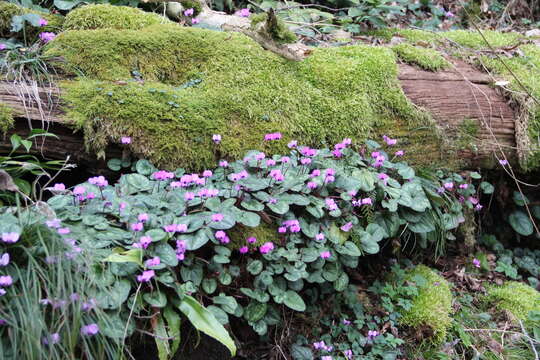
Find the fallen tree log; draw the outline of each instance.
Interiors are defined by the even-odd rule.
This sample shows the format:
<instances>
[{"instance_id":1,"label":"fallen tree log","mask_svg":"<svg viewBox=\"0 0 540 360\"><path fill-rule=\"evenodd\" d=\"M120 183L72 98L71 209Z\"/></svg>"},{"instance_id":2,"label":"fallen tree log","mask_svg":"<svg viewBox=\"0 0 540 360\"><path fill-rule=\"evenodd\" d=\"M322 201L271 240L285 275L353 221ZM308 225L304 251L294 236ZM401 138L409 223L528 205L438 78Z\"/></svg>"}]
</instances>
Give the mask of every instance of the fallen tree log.
<instances>
[{"instance_id":1,"label":"fallen tree log","mask_svg":"<svg viewBox=\"0 0 540 360\"><path fill-rule=\"evenodd\" d=\"M464 141L455 155L466 160L467 167L491 167L494 163L494 151L500 158L502 150L508 159L515 160L515 113L503 96L491 86L494 79L461 61L453 61L453 68L436 72L425 71L406 64L399 64L399 78L404 94L411 102L428 111L436 122L444 138L452 138L452 141ZM85 150L83 131L74 131L70 118L66 118L62 108L59 89L52 87L46 88L35 86L23 90L20 85L4 81L0 83L0 102L7 105L13 110L16 120L15 127L8 133L16 133L22 136L28 133L30 127L43 127L59 136L59 139L47 138L44 144L36 149L46 158L55 159L62 159L70 154L72 160L83 165L98 169L106 166L103 161L98 162L97 157ZM105 152L107 158L120 157L122 152L119 146L108 146ZM9 140L5 138L0 144L0 151L7 152L10 148ZM460 134L462 126L475 129L470 134Z\"/></svg>"}]
</instances>

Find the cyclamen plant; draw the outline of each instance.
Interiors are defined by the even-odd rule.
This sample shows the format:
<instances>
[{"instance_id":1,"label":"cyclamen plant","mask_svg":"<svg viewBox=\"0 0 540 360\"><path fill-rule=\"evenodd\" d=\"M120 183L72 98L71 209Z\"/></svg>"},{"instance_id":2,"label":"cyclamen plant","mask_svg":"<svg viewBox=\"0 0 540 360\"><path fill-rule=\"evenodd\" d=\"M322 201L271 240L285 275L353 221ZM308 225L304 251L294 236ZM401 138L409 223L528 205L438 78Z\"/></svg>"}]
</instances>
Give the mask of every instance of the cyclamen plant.
<instances>
[{"instance_id":1,"label":"cyclamen plant","mask_svg":"<svg viewBox=\"0 0 540 360\"><path fill-rule=\"evenodd\" d=\"M344 291L350 283L346 268L355 269L360 257L379 252L381 243L408 234L426 241L445 241L463 220L463 207L478 208L478 194L471 180L480 177L475 173L466 176L440 173L433 179L419 177L407 163L399 161L405 152L393 149L398 140L385 137L386 148L373 141L354 149L351 139L345 139L332 149L312 149L292 141L288 144L291 153L283 157L250 150L243 160L234 162L219 161L219 167L199 174L187 174L182 168L172 172L157 169L143 159L133 165L134 173L123 175L114 186L101 176L94 177L70 190L57 186L58 193L47 202L58 218L53 220L58 234L66 240L77 239L77 247L86 256L95 257L96 264L88 270L108 291L95 290L96 305L104 309L120 309L128 321L150 314L155 321L137 326L152 326L160 354L174 354L179 344L165 339L173 338L182 313L200 330L221 341L234 353L235 345L221 324L227 324L230 316L242 318L260 335L266 334L269 326L280 324L279 303L299 313L307 309L305 290L331 287L338 292ZM265 142L283 138L279 132L264 136ZM213 135L215 146L220 146L221 136Z\"/></svg>"}]
</instances>

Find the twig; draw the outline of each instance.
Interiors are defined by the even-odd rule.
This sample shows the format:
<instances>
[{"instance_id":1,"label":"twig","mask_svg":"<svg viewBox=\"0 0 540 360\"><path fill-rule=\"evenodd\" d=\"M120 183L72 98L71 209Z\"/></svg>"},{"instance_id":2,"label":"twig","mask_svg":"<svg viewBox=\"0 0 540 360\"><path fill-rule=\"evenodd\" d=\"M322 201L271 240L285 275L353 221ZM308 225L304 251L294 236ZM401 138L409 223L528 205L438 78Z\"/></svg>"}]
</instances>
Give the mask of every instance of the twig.
<instances>
[{"instance_id":1,"label":"twig","mask_svg":"<svg viewBox=\"0 0 540 360\"><path fill-rule=\"evenodd\" d=\"M539 357L536 347L532 341L531 342L532 338L530 338L521 320L519 320L520 326L523 332L523 333L528 339L532 349L535 355L535 360L539 360Z\"/></svg>"}]
</instances>

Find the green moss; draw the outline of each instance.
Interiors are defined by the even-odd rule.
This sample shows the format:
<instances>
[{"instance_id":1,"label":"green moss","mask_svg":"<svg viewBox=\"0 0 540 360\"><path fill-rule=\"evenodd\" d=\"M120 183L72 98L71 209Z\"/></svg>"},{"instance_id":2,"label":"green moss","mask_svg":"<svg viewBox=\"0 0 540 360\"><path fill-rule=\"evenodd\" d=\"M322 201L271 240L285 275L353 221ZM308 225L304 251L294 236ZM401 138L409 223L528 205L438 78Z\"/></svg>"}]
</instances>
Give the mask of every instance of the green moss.
<instances>
[{"instance_id":1,"label":"green moss","mask_svg":"<svg viewBox=\"0 0 540 360\"><path fill-rule=\"evenodd\" d=\"M488 303L495 305L496 308L501 311L509 311L515 318L526 321L529 311L540 311L540 293L531 287L523 283L514 281L510 281L500 286L491 286L487 287L487 294L484 300Z\"/></svg>"},{"instance_id":2,"label":"green moss","mask_svg":"<svg viewBox=\"0 0 540 360\"><path fill-rule=\"evenodd\" d=\"M294 43L297 39L296 35L288 29L287 25L280 19L276 17L276 23L269 28L265 26L259 30L269 32L271 38L275 41L280 44ZM258 25L262 23L267 21L268 17L268 13L261 13L250 16L251 26L252 29L259 29Z\"/></svg>"},{"instance_id":3,"label":"green moss","mask_svg":"<svg viewBox=\"0 0 540 360\"><path fill-rule=\"evenodd\" d=\"M238 249L243 246L248 246L252 249L262 245L266 242L276 242L277 238L277 227L262 222L259 226L254 228L241 225L235 227L230 231L228 233L231 240L230 246L234 249ZM251 237L255 237L257 241L253 244L248 244L246 240Z\"/></svg>"},{"instance_id":4,"label":"green moss","mask_svg":"<svg viewBox=\"0 0 540 360\"><path fill-rule=\"evenodd\" d=\"M168 25L155 25L137 31L112 29L69 31L62 34L48 46L47 55L61 56L67 60L66 71L75 73L79 70L95 80L85 79L66 85L66 102L69 107L67 118L73 119L86 130L88 144L96 149L101 148L109 137L117 138L121 133L142 139L136 150L161 166L201 168L212 165L217 157L239 158L246 150L255 149L284 152L286 142L293 138L308 145L332 144L350 135L360 141L390 128L403 129L405 144L409 128L421 127L419 114L406 98L399 86L395 56L391 50L383 47L359 46L318 49L303 62L291 62L265 50L244 35ZM281 131L285 136L282 141L267 143L261 141L266 132ZM126 86L111 81L130 79L132 71L140 72L145 84L129 81ZM218 148L211 143L211 134L220 133L224 140ZM434 161L422 151L423 160L429 163ZM195 86L187 86L193 79L201 83Z\"/></svg>"},{"instance_id":5,"label":"green moss","mask_svg":"<svg viewBox=\"0 0 540 360\"><path fill-rule=\"evenodd\" d=\"M6 38L14 35L11 31L11 27L12 17L18 15L22 15L30 13L34 13L39 15L48 21L48 25L41 27L35 27L28 25L26 29L26 33L28 41L32 41L36 39L39 33L44 32L58 32L61 28L64 20L64 16L51 14L25 8L19 6L8 2L0 2L0 38L2 37ZM22 39L22 31L17 37Z\"/></svg>"},{"instance_id":6,"label":"green moss","mask_svg":"<svg viewBox=\"0 0 540 360\"><path fill-rule=\"evenodd\" d=\"M436 71L448 68L451 64L436 50L430 48L416 47L407 43L403 43L398 45L393 46L392 49L398 56L402 60L410 64L416 65L426 70L432 71Z\"/></svg>"},{"instance_id":7,"label":"green moss","mask_svg":"<svg viewBox=\"0 0 540 360\"><path fill-rule=\"evenodd\" d=\"M4 134L8 131L7 130L13 126L14 120L11 108L4 104L0 104L0 133Z\"/></svg>"},{"instance_id":8,"label":"green moss","mask_svg":"<svg viewBox=\"0 0 540 360\"><path fill-rule=\"evenodd\" d=\"M427 333L432 335L432 341L438 343L444 340L452 321L449 315L452 309L452 295L449 283L431 269L423 265L419 265L408 272L407 277L410 281L416 282L419 287L417 296L413 298L411 307L403 316L400 320L401 324L417 329L428 329ZM418 281L419 276L422 281Z\"/></svg>"},{"instance_id":9,"label":"green moss","mask_svg":"<svg viewBox=\"0 0 540 360\"><path fill-rule=\"evenodd\" d=\"M105 4L89 5L80 7L68 13L64 25L64 30L86 30L112 28L113 29L125 29L138 30L148 26L168 22L170 22L160 15L143 11L132 7L116 6Z\"/></svg>"}]
</instances>

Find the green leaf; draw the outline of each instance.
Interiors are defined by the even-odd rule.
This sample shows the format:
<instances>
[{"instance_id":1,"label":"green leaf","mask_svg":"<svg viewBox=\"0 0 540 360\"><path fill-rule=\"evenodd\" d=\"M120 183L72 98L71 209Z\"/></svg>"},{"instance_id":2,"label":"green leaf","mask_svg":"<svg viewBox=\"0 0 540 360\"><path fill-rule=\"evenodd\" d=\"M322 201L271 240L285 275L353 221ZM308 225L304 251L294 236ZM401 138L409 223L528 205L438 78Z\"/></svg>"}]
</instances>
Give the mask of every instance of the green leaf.
<instances>
[{"instance_id":1,"label":"green leaf","mask_svg":"<svg viewBox=\"0 0 540 360\"><path fill-rule=\"evenodd\" d=\"M528 215L523 212L518 210L511 213L508 219L510 224L515 231L519 234L525 236L532 235L534 231L533 224L529 218Z\"/></svg>"},{"instance_id":2,"label":"green leaf","mask_svg":"<svg viewBox=\"0 0 540 360\"><path fill-rule=\"evenodd\" d=\"M245 319L250 322L254 323L258 321L264 317L267 311L267 307L268 307L266 303L260 303L256 301L252 301L245 309L244 314Z\"/></svg>"},{"instance_id":3,"label":"green leaf","mask_svg":"<svg viewBox=\"0 0 540 360\"><path fill-rule=\"evenodd\" d=\"M288 307L296 311L302 312L306 310L306 306L303 300L300 295L296 292L291 290L289 290L285 292L284 300L284 304Z\"/></svg>"},{"instance_id":4,"label":"green leaf","mask_svg":"<svg viewBox=\"0 0 540 360\"><path fill-rule=\"evenodd\" d=\"M135 169L138 173L142 175L147 176L151 175L154 171L154 167L148 160L142 159L144 160L138 160L135 165Z\"/></svg>"},{"instance_id":5,"label":"green leaf","mask_svg":"<svg viewBox=\"0 0 540 360\"><path fill-rule=\"evenodd\" d=\"M241 202L241 206L245 208L246 210L255 211L260 211L264 210L264 204L254 199L252 199L250 200Z\"/></svg>"},{"instance_id":6,"label":"green leaf","mask_svg":"<svg viewBox=\"0 0 540 360\"><path fill-rule=\"evenodd\" d=\"M131 290L131 286L129 281L125 279L122 279L115 282L111 288L100 288L96 293L94 297L99 307L103 309L116 309L120 307L127 299Z\"/></svg>"},{"instance_id":7,"label":"green leaf","mask_svg":"<svg viewBox=\"0 0 540 360\"><path fill-rule=\"evenodd\" d=\"M232 339L225 328L223 326L215 317L212 313L202 306L197 300L190 296L185 296L182 301L179 307L180 311L182 311L190 321L196 329L217 340L227 347L231 353L232 357L236 355L236 347Z\"/></svg>"},{"instance_id":8,"label":"green leaf","mask_svg":"<svg viewBox=\"0 0 540 360\"><path fill-rule=\"evenodd\" d=\"M177 266L178 264L178 259L177 259L175 250L167 243L158 243L155 247L153 251L153 255L155 256L159 256L160 258L162 263L169 266Z\"/></svg>"},{"instance_id":9,"label":"green leaf","mask_svg":"<svg viewBox=\"0 0 540 360\"><path fill-rule=\"evenodd\" d=\"M157 319L154 330L156 346L158 350L158 356L159 360L168 360L171 353L169 346L168 340L168 335L167 331L165 327L165 322L163 316L158 316Z\"/></svg>"},{"instance_id":10,"label":"green leaf","mask_svg":"<svg viewBox=\"0 0 540 360\"><path fill-rule=\"evenodd\" d=\"M349 278L348 276L344 271L333 284L334 285L334 289L339 292L344 291L349 283Z\"/></svg>"},{"instance_id":11,"label":"green leaf","mask_svg":"<svg viewBox=\"0 0 540 360\"><path fill-rule=\"evenodd\" d=\"M241 214L237 221L242 224L249 227L255 227L259 226L260 222L261 219L259 215L255 213L247 211L241 211Z\"/></svg>"},{"instance_id":12,"label":"green leaf","mask_svg":"<svg viewBox=\"0 0 540 360\"><path fill-rule=\"evenodd\" d=\"M366 169L361 169L363 170L357 170L353 171L352 176L359 180L359 189L365 192L369 192L373 190L375 187L375 177L373 173Z\"/></svg>"},{"instance_id":13,"label":"green leaf","mask_svg":"<svg viewBox=\"0 0 540 360\"><path fill-rule=\"evenodd\" d=\"M247 267L247 269L250 274L255 275L259 274L262 270L263 269L263 265L261 261L257 260L253 260Z\"/></svg>"},{"instance_id":14,"label":"green leaf","mask_svg":"<svg viewBox=\"0 0 540 360\"><path fill-rule=\"evenodd\" d=\"M217 288L217 282L215 278L205 278L202 282L202 287L205 292L210 295L210 294L214 293Z\"/></svg>"},{"instance_id":15,"label":"green leaf","mask_svg":"<svg viewBox=\"0 0 540 360\"><path fill-rule=\"evenodd\" d=\"M169 305L163 310L163 315L167 323L167 332L169 336L173 338L171 346L171 353L175 354L179 347L181 338L180 333L181 319L178 313Z\"/></svg>"},{"instance_id":16,"label":"green leaf","mask_svg":"<svg viewBox=\"0 0 540 360\"><path fill-rule=\"evenodd\" d=\"M492 194L494 191L494 186L488 182L484 182L486 181L482 182L481 181L480 188L484 194Z\"/></svg>"},{"instance_id":17,"label":"green leaf","mask_svg":"<svg viewBox=\"0 0 540 360\"><path fill-rule=\"evenodd\" d=\"M216 317L216 318L220 323L224 325L229 323L229 319L228 314L219 307L212 305L211 305L206 308Z\"/></svg>"},{"instance_id":18,"label":"green leaf","mask_svg":"<svg viewBox=\"0 0 540 360\"><path fill-rule=\"evenodd\" d=\"M113 171L117 171L121 170L122 166L122 159L114 158L112 159L110 159L107 163L108 168Z\"/></svg>"},{"instance_id":19,"label":"green leaf","mask_svg":"<svg viewBox=\"0 0 540 360\"><path fill-rule=\"evenodd\" d=\"M70 0L72 1L66 0L54 0L54 6L60 10L70 10L74 7L83 2L85 1L81 0Z\"/></svg>"},{"instance_id":20,"label":"green leaf","mask_svg":"<svg viewBox=\"0 0 540 360\"><path fill-rule=\"evenodd\" d=\"M410 167L408 166L407 166L400 168L398 171L398 173L403 179L408 180L414 178L415 174L414 170Z\"/></svg>"},{"instance_id":21,"label":"green leaf","mask_svg":"<svg viewBox=\"0 0 540 360\"><path fill-rule=\"evenodd\" d=\"M167 299L166 295L162 292L157 290L152 291L154 292L149 293L145 293L143 296L143 300L149 304L154 307L161 308L165 307L167 304Z\"/></svg>"},{"instance_id":22,"label":"green leaf","mask_svg":"<svg viewBox=\"0 0 540 360\"><path fill-rule=\"evenodd\" d=\"M218 296L213 297L213 300L214 304L220 305L222 309L228 313L233 314L235 313L236 309L238 306L238 304L233 296L227 296L222 293Z\"/></svg>"},{"instance_id":23,"label":"green leaf","mask_svg":"<svg viewBox=\"0 0 540 360\"><path fill-rule=\"evenodd\" d=\"M126 251L121 248L116 248L112 250L114 252L102 261L106 262L110 262L121 263L130 262L135 263L142 266L142 249L131 249Z\"/></svg>"},{"instance_id":24,"label":"green leaf","mask_svg":"<svg viewBox=\"0 0 540 360\"><path fill-rule=\"evenodd\" d=\"M524 206L529 204L530 202L526 196L517 191L514 191L513 196L514 203L519 206Z\"/></svg>"},{"instance_id":25,"label":"green leaf","mask_svg":"<svg viewBox=\"0 0 540 360\"><path fill-rule=\"evenodd\" d=\"M276 204L267 203L267 205L273 212L277 214L282 215L288 212L289 210L289 206L286 202L278 200Z\"/></svg>"}]
</instances>

